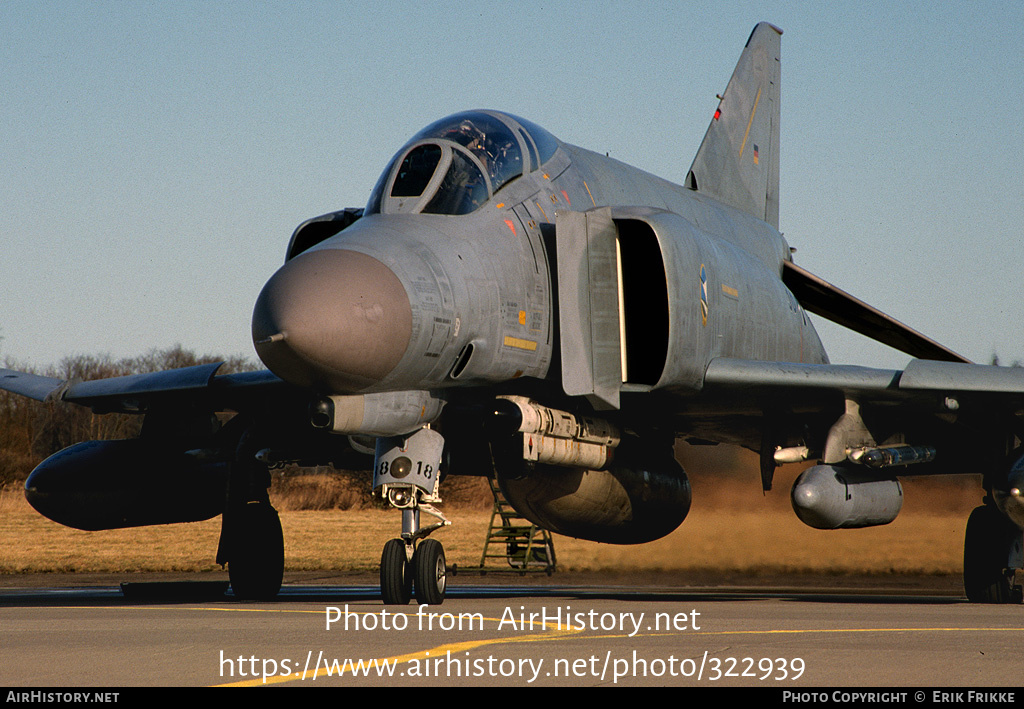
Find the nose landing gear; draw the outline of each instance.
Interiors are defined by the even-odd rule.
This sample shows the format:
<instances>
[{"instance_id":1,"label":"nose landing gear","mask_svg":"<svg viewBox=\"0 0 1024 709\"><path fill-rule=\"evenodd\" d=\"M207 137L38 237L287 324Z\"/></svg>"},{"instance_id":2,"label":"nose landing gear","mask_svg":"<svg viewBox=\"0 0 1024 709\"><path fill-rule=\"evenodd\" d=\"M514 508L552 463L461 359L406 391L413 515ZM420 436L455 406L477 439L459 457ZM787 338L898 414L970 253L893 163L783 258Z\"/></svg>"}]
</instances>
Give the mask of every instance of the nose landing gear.
<instances>
[{"instance_id":1,"label":"nose landing gear","mask_svg":"<svg viewBox=\"0 0 1024 709\"><path fill-rule=\"evenodd\" d=\"M452 523L431 504L441 501L437 494L441 458L444 442L440 433L423 427L408 437L379 438L377 442L374 472L374 487L392 506L402 510L402 533L400 538L392 539L385 544L381 558L380 582L384 604L401 605L408 604L414 594L419 604L439 605L443 602L446 590L447 568L442 543L426 537L434 531ZM420 527L420 512L435 516L439 522Z\"/></svg>"}]
</instances>

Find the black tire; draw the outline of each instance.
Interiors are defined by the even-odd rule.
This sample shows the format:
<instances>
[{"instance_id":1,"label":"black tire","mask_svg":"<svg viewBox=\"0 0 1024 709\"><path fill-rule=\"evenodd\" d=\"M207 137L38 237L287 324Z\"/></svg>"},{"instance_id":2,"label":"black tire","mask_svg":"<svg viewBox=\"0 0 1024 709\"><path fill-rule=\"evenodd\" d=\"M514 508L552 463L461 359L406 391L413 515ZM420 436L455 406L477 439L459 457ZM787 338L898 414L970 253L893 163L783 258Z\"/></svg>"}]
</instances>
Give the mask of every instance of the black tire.
<instances>
[{"instance_id":1,"label":"black tire","mask_svg":"<svg viewBox=\"0 0 1024 709\"><path fill-rule=\"evenodd\" d=\"M232 530L233 548L228 563L229 578L234 596L241 600L270 600L276 597L280 590L283 578L284 560L284 545L283 534L278 513L267 501L242 505L233 513Z\"/></svg>"},{"instance_id":2,"label":"black tire","mask_svg":"<svg viewBox=\"0 0 1024 709\"><path fill-rule=\"evenodd\" d=\"M380 585L383 602L388 605L408 605L412 595L412 575L410 566L407 562L406 555L405 542L401 539L390 539L385 545L381 556L380 573Z\"/></svg>"},{"instance_id":3,"label":"black tire","mask_svg":"<svg viewBox=\"0 0 1024 709\"><path fill-rule=\"evenodd\" d=\"M415 575L415 595L418 603L422 605L441 605L445 599L447 570L442 543L427 538L416 549L412 562Z\"/></svg>"},{"instance_id":4,"label":"black tire","mask_svg":"<svg viewBox=\"0 0 1024 709\"><path fill-rule=\"evenodd\" d=\"M993 506L984 505L972 511L966 529L964 549L964 587L968 600L977 603L1004 604L1016 601L1011 573L1007 567L1010 546L1013 542L1014 531L1010 529L1009 524Z\"/></svg>"}]
</instances>

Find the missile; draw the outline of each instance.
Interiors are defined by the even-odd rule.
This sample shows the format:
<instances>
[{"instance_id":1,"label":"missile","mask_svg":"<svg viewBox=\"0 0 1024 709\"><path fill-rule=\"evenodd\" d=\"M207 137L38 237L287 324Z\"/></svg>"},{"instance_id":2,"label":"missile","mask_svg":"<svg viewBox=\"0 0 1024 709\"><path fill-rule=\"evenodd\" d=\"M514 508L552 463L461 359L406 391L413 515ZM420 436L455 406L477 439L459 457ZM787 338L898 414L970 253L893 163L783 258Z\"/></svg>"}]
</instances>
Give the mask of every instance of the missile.
<instances>
[{"instance_id":1,"label":"missile","mask_svg":"<svg viewBox=\"0 0 1024 709\"><path fill-rule=\"evenodd\" d=\"M850 452L848 456L851 461L875 469L887 467L901 466L929 462L935 459L937 452L935 448L922 446L896 445L860 449Z\"/></svg>"}]
</instances>

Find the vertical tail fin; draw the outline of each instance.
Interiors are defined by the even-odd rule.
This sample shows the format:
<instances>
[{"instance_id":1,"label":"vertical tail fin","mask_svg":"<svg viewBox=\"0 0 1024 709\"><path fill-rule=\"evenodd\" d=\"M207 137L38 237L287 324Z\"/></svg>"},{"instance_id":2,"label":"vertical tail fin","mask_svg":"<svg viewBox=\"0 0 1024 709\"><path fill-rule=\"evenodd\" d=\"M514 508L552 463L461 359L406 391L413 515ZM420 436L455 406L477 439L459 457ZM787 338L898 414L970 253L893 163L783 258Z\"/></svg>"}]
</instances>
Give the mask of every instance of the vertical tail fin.
<instances>
[{"instance_id":1,"label":"vertical tail fin","mask_svg":"<svg viewBox=\"0 0 1024 709\"><path fill-rule=\"evenodd\" d=\"M686 183L689 188L762 219L777 228L779 224L779 152L780 52L782 30L768 23L757 24L749 38L692 165Z\"/></svg>"}]
</instances>

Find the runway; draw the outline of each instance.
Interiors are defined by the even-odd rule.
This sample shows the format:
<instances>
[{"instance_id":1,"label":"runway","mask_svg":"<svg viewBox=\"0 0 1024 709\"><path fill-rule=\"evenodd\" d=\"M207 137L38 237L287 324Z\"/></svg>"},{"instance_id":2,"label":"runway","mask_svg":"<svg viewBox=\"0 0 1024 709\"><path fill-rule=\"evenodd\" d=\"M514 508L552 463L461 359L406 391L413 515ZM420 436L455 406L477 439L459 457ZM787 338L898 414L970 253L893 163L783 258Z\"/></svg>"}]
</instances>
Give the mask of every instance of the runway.
<instances>
[{"instance_id":1,"label":"runway","mask_svg":"<svg viewBox=\"0 0 1024 709\"><path fill-rule=\"evenodd\" d=\"M738 686L783 689L821 687L1012 687L1021 681L1020 637L1024 606L973 606L945 587L904 590L866 587L825 578L819 587L685 587L645 584L601 584L593 573L581 584L543 579L456 577L442 607L383 606L370 576L338 583L292 582L275 602L242 603L225 594L223 581L154 580L122 586L92 578L92 585L45 586L0 582L0 613L3 641L0 651L0 685L13 687L216 686Z\"/></svg>"}]
</instances>

